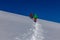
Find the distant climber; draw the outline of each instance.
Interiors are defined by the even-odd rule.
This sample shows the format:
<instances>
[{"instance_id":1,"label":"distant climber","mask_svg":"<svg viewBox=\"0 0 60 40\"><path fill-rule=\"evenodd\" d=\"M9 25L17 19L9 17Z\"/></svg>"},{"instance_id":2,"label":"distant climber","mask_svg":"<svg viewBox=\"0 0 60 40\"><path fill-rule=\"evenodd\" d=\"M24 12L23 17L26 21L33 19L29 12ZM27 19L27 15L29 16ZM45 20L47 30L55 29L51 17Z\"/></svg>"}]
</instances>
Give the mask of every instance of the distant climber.
<instances>
[{"instance_id":1,"label":"distant climber","mask_svg":"<svg viewBox=\"0 0 60 40\"><path fill-rule=\"evenodd\" d=\"M30 18L33 19L34 22L37 22L37 18L38 18L37 14L30 13Z\"/></svg>"}]
</instances>

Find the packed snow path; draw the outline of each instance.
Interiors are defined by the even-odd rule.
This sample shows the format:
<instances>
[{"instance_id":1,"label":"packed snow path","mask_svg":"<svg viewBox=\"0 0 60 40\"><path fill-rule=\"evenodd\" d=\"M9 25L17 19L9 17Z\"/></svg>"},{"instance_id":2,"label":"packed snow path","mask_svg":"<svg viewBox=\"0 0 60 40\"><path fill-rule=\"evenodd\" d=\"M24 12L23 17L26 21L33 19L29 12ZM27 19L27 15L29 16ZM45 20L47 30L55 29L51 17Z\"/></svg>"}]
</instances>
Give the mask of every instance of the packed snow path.
<instances>
[{"instance_id":1,"label":"packed snow path","mask_svg":"<svg viewBox=\"0 0 60 40\"><path fill-rule=\"evenodd\" d=\"M34 27L32 36L31 40L43 40L44 39L43 34L43 32L42 25L37 22L35 23L34 23L33 27Z\"/></svg>"}]
</instances>

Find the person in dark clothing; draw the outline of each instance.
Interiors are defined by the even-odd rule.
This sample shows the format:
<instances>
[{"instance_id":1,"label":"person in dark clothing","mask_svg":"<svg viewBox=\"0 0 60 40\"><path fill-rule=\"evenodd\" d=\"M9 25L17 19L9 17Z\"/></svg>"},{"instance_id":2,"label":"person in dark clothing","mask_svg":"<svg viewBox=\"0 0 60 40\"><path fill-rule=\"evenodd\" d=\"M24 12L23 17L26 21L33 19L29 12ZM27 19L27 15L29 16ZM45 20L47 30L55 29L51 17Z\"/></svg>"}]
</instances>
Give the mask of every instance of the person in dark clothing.
<instances>
[{"instance_id":1,"label":"person in dark clothing","mask_svg":"<svg viewBox=\"0 0 60 40\"><path fill-rule=\"evenodd\" d=\"M30 14L30 18L33 18L33 14L31 12Z\"/></svg>"}]
</instances>

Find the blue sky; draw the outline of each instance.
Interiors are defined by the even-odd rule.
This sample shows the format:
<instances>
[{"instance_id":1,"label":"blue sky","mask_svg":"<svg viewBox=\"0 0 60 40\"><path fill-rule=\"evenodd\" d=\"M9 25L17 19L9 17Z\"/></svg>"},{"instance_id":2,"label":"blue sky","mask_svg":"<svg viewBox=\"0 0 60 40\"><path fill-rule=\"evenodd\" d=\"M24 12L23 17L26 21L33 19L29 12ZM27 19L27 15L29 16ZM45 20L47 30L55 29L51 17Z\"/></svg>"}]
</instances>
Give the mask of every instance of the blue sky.
<instances>
[{"instance_id":1,"label":"blue sky","mask_svg":"<svg viewBox=\"0 0 60 40\"><path fill-rule=\"evenodd\" d=\"M60 1L58 0L0 0L0 10L3 10L8 11L14 13L23 15L27 16L31 13L30 12L36 13L39 17L41 19L47 20L50 21L59 22L60 24Z\"/></svg>"}]
</instances>

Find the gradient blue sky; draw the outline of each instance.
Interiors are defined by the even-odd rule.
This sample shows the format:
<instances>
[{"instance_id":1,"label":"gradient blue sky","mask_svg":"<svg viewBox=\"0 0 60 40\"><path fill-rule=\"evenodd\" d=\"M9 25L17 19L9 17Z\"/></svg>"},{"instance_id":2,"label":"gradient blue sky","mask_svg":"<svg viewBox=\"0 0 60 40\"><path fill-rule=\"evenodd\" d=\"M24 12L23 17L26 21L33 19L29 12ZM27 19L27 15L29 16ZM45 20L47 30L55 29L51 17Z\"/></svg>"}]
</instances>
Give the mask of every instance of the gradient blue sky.
<instances>
[{"instance_id":1,"label":"gradient blue sky","mask_svg":"<svg viewBox=\"0 0 60 40\"><path fill-rule=\"evenodd\" d=\"M23 15L28 16L30 12L36 13L39 17L41 19L47 20L50 21L59 22L60 24L60 1L58 0L0 0L0 10L3 10L8 11L14 13Z\"/></svg>"}]
</instances>

